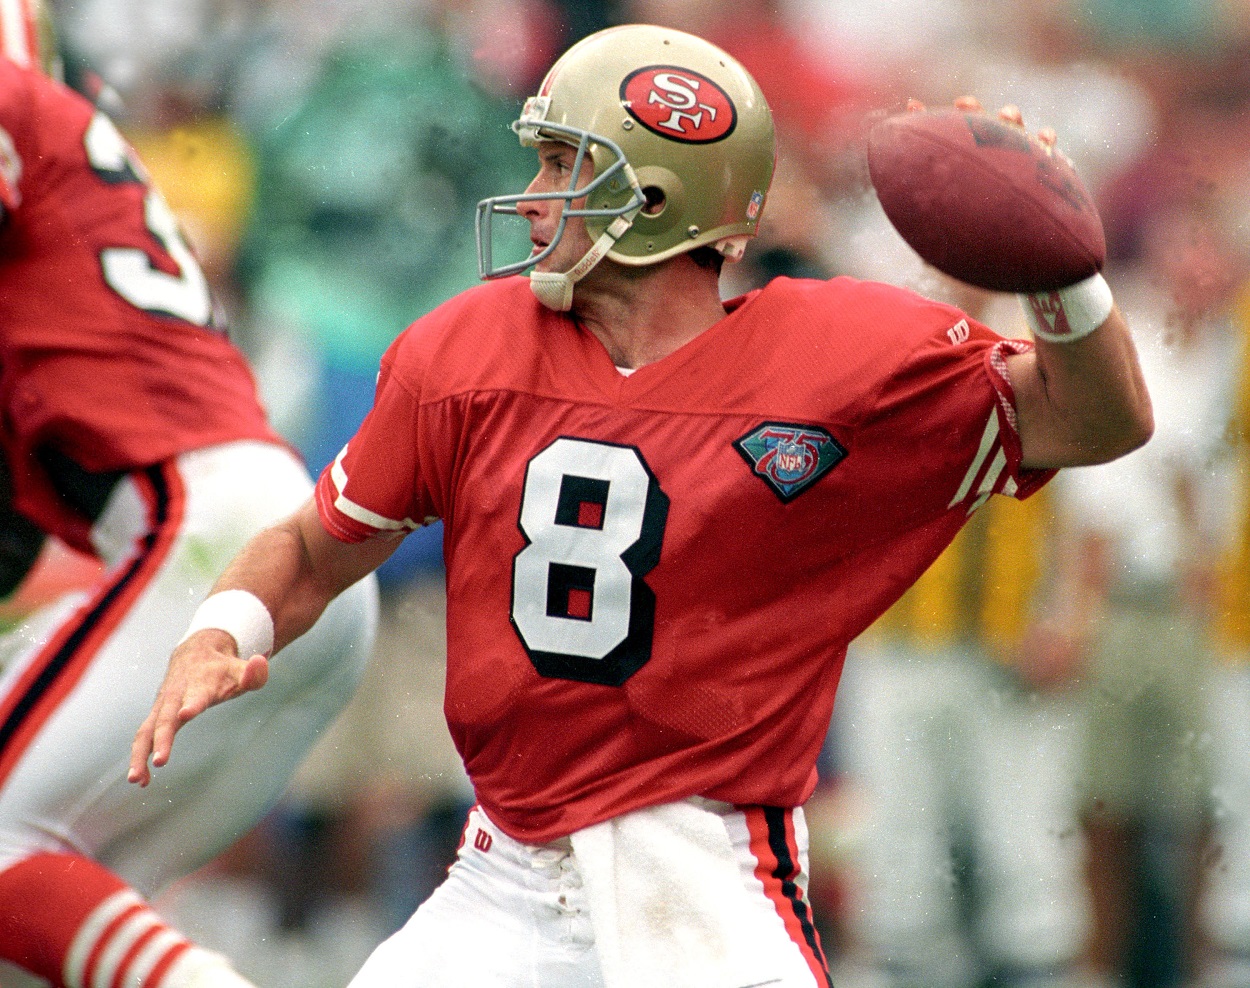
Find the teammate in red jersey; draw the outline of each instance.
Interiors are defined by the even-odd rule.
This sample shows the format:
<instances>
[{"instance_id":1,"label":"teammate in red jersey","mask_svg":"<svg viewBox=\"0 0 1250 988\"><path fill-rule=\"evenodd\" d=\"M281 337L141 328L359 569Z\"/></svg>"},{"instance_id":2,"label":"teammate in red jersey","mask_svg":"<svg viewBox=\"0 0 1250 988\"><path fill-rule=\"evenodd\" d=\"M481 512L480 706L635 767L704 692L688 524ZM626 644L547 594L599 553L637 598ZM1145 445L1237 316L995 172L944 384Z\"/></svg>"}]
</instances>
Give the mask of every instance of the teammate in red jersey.
<instances>
[{"instance_id":1,"label":"teammate in red jersey","mask_svg":"<svg viewBox=\"0 0 1250 988\"><path fill-rule=\"evenodd\" d=\"M774 165L772 119L757 85L726 53L679 31L632 25L591 35L560 58L514 128L538 152L539 173L526 191L479 204L479 245L487 284L465 292L408 328L384 356L373 409L297 515L252 541L216 585L224 600L211 627L175 650L163 691L135 740L130 778L144 784L169 761L175 733L214 705L265 684L267 658L231 650L225 631L272 619L278 648L298 638L336 593L382 562L408 530L443 518L448 589L446 717L479 799L449 879L363 967L351 986L826 986L829 974L806 900L806 833L803 817L847 644L911 584L991 493L1026 496L1061 466L1114 458L1146 440L1151 411L1126 329L1101 282L1064 291L1072 334L1031 345L1005 340L957 310L881 284L784 280L724 304L718 290L720 259L739 255L758 222ZM510 212L529 222L534 252L514 265L492 263L492 218Z\"/></svg>"},{"instance_id":2,"label":"teammate in red jersey","mask_svg":"<svg viewBox=\"0 0 1250 988\"><path fill-rule=\"evenodd\" d=\"M113 124L91 104L40 70L33 6L8 3L0 22L5 58L0 58L0 392L4 591L17 585L49 535L102 561L95 584L37 611L0 642L0 959L54 986L176 988L249 985L226 962L167 926L142 898L202 865L247 832L278 797L304 753L349 697L371 648L376 620L376 587L366 581L336 602L307 639L284 653L265 692L198 722L196 750L138 799L124 777L128 746L164 676L167 658L219 571L253 534L289 514L313 492L312 478L266 421L250 370L217 322L205 279L165 205Z\"/></svg>"}]
</instances>

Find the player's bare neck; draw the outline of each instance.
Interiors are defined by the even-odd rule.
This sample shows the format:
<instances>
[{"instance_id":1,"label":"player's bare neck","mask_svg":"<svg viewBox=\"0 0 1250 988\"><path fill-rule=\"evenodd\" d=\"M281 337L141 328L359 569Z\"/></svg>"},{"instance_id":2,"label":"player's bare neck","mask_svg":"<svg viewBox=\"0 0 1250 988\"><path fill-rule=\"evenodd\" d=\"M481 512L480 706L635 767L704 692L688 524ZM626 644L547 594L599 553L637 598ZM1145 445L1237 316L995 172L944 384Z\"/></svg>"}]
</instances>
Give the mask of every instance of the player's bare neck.
<instances>
[{"instance_id":1,"label":"player's bare neck","mask_svg":"<svg viewBox=\"0 0 1250 988\"><path fill-rule=\"evenodd\" d=\"M617 367L635 369L664 358L718 322L725 314L716 273L700 267L684 255L654 267L628 268L605 261L577 286L572 315L601 341Z\"/></svg>"}]
</instances>

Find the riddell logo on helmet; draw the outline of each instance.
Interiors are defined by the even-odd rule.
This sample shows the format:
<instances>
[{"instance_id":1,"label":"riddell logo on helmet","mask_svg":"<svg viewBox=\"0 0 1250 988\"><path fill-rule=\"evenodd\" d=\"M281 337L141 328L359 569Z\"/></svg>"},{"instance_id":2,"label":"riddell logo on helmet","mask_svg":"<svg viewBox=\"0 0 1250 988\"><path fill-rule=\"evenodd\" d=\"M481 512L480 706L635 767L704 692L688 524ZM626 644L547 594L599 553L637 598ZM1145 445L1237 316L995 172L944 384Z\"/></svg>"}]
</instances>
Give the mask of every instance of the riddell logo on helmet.
<instances>
[{"instance_id":1,"label":"riddell logo on helmet","mask_svg":"<svg viewBox=\"0 0 1250 988\"><path fill-rule=\"evenodd\" d=\"M713 81L700 73L674 66L649 66L633 72L622 81L619 94L628 113L651 132L678 141L690 143L710 143L724 139L732 133L737 123L737 110L726 92Z\"/></svg>"}]
</instances>

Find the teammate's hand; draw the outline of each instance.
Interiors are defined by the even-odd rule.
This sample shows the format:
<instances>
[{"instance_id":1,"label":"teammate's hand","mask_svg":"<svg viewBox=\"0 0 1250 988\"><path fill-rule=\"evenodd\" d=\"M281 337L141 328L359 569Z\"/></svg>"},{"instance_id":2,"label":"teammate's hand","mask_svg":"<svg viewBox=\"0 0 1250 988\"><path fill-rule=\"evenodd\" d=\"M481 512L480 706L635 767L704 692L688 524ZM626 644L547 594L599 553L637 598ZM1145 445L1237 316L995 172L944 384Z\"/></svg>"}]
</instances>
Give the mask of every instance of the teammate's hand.
<instances>
[{"instance_id":1,"label":"teammate's hand","mask_svg":"<svg viewBox=\"0 0 1250 988\"><path fill-rule=\"evenodd\" d=\"M152 767L161 767L168 762L176 732L188 722L212 706L264 686L268 678L268 659L259 654L243 659L237 656L234 639L224 631L209 628L199 631L176 648L171 657L168 669L151 711L137 732L132 747L128 781L145 787L151 780L149 757Z\"/></svg>"}]
</instances>

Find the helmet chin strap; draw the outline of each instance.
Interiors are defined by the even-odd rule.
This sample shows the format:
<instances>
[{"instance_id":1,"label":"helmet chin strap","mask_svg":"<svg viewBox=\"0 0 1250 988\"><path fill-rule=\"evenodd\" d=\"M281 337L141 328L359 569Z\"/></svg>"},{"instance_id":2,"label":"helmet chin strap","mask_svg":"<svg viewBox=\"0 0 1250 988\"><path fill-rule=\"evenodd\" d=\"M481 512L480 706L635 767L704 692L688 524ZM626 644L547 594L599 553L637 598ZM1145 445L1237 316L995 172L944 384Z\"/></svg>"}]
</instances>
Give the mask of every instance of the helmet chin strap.
<instances>
[{"instance_id":1,"label":"helmet chin strap","mask_svg":"<svg viewBox=\"0 0 1250 988\"><path fill-rule=\"evenodd\" d=\"M567 272L545 272L531 271L529 275L531 291L544 306L556 312L567 312L572 306L574 285L593 269L611 249L619 238L628 230L640 210L641 205L617 217L607 228L587 253Z\"/></svg>"}]
</instances>

